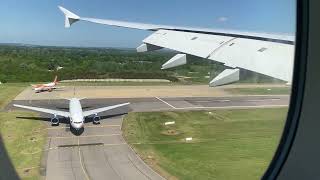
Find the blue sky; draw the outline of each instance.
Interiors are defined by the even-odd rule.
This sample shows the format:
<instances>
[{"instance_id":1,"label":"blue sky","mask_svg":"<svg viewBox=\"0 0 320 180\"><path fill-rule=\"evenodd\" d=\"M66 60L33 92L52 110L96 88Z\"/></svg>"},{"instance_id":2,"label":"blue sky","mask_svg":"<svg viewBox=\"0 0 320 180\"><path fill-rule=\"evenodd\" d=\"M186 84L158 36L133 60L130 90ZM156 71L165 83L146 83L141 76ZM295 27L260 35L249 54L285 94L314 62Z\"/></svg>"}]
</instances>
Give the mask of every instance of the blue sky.
<instances>
[{"instance_id":1,"label":"blue sky","mask_svg":"<svg viewBox=\"0 0 320 180\"><path fill-rule=\"evenodd\" d=\"M82 16L149 23L210 28L241 30L249 31L293 34L295 31L295 1L291 0L207 0L192 1L186 0L139 0L137 1L129 0L49 0L45 1L35 0L1 0L0 7L0 43L23 43L43 45L72 46L117 47L136 47L141 43L142 39L149 35L151 32L106 26L83 22L78 22L69 29L64 29L64 18L62 13L58 10L57 6L61 5L77 14Z\"/></svg>"}]
</instances>

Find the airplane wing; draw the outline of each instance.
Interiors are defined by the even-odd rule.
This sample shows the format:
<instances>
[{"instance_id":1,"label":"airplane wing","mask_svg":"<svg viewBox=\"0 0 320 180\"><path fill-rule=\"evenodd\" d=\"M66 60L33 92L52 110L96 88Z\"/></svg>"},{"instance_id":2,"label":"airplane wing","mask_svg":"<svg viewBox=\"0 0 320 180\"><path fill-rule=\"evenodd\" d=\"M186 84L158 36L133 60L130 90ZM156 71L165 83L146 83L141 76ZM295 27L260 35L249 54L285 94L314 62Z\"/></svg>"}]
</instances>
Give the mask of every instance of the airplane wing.
<instances>
[{"instance_id":1,"label":"airplane wing","mask_svg":"<svg viewBox=\"0 0 320 180\"><path fill-rule=\"evenodd\" d=\"M88 116L93 115L106 111L117 108L129 105L131 103L124 103L122 104L121 104L110 106L100 108L86 111L83 112L83 116L86 116L84 117Z\"/></svg>"},{"instance_id":2,"label":"airplane wing","mask_svg":"<svg viewBox=\"0 0 320 180\"><path fill-rule=\"evenodd\" d=\"M166 48L180 52L183 54L178 54L162 65L162 69L166 69L185 64L187 60L186 54L197 56L222 63L229 68L224 71L211 81L210 85L215 86L225 84L239 80L239 68L245 69L276 78L291 83L294 54L294 43L295 37L291 35L286 35L262 33L234 31L226 30L196 28L160 25L119 21L104 19L100 19L81 17L60 6L60 10L65 14L65 27L69 27L74 23L80 20L95 23L113 26L153 31L151 35L143 40L143 44L137 48L137 52L143 52Z\"/></svg>"},{"instance_id":3,"label":"airplane wing","mask_svg":"<svg viewBox=\"0 0 320 180\"><path fill-rule=\"evenodd\" d=\"M34 111L41 112L49 114L61 116L66 117L70 117L70 113L69 112L54 110L48 109L37 107L27 106L15 104L13 104L13 106L21 108L30 110Z\"/></svg>"}]
</instances>

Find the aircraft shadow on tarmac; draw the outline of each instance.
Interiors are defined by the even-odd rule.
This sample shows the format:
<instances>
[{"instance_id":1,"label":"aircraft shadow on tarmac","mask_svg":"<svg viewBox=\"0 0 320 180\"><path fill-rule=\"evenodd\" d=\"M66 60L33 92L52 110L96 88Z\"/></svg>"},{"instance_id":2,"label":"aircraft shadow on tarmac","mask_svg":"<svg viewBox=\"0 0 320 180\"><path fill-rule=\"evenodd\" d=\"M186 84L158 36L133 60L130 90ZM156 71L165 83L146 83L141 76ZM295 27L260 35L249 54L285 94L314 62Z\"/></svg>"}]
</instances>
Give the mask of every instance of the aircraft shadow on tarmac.
<instances>
[{"instance_id":1,"label":"aircraft shadow on tarmac","mask_svg":"<svg viewBox=\"0 0 320 180\"><path fill-rule=\"evenodd\" d=\"M29 117L19 116L15 118L21 119L25 119L34 120L40 121L51 122L51 118L45 117ZM82 128L78 130L76 130L70 126L66 126L65 130L68 132L70 132L76 136L80 136L84 132L84 128ZM119 113L117 114L116 114L100 116L100 121L103 120L114 117L121 116L126 114L128 113ZM70 122L68 118L59 118L59 124L63 124L68 125L70 124ZM85 123L93 123L93 118L90 117L86 117L85 119ZM54 126L60 126L58 125L51 125ZM99 122L98 122L97 125L101 123Z\"/></svg>"}]
</instances>

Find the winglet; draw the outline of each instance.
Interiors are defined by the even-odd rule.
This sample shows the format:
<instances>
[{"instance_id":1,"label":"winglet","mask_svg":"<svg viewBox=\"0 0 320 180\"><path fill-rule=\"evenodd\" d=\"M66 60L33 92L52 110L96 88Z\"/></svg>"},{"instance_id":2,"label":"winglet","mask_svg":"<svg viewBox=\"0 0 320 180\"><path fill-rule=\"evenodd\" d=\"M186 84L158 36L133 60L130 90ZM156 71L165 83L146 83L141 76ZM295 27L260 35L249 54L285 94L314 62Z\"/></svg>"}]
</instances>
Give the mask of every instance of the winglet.
<instances>
[{"instance_id":1,"label":"winglet","mask_svg":"<svg viewBox=\"0 0 320 180\"><path fill-rule=\"evenodd\" d=\"M77 22L80 18L80 17L73 13L61 6L58 6L59 9L64 13L65 17L65 28L69 28L73 23Z\"/></svg>"}]
</instances>

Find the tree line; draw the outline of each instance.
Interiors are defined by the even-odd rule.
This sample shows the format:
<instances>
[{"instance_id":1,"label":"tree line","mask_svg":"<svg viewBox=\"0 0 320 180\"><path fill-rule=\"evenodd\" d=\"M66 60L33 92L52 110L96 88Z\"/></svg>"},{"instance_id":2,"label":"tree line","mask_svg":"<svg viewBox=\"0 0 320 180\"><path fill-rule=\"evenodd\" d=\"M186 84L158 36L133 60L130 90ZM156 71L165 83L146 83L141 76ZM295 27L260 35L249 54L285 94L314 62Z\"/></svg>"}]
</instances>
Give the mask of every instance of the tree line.
<instances>
[{"instance_id":1,"label":"tree line","mask_svg":"<svg viewBox=\"0 0 320 180\"><path fill-rule=\"evenodd\" d=\"M175 53L171 51L159 51L147 53L138 53L133 49L94 48L51 47L18 45L0 45L0 82L38 82L51 81L53 77L57 74L60 79L74 79L91 78L89 79L110 78L155 79L167 79L171 81L179 81L185 77L185 81L206 83L224 69L223 65L210 61L191 56L189 56L187 65L167 70L161 70L161 65L170 59ZM274 79L253 73L245 72L243 79L246 81L274 81Z\"/></svg>"}]
</instances>

